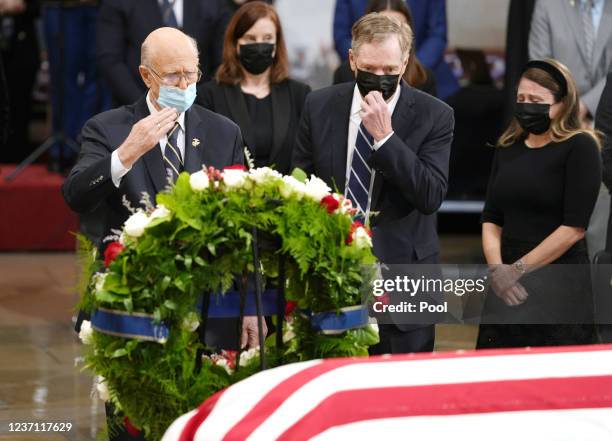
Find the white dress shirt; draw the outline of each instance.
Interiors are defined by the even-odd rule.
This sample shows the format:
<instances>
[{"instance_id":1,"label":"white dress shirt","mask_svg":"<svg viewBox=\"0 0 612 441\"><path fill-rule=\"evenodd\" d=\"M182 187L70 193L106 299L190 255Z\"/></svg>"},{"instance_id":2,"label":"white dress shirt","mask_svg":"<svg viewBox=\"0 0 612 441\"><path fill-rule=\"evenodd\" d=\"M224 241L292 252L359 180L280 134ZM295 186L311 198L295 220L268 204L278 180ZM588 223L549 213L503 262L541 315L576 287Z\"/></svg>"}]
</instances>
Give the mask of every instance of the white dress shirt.
<instances>
[{"instance_id":1,"label":"white dress shirt","mask_svg":"<svg viewBox=\"0 0 612 441\"><path fill-rule=\"evenodd\" d=\"M173 11L179 28L183 28L183 0L169 0L170 2L173 6ZM158 4L162 7L163 0L158 0Z\"/></svg>"},{"instance_id":2,"label":"white dress shirt","mask_svg":"<svg viewBox=\"0 0 612 441\"><path fill-rule=\"evenodd\" d=\"M363 100L358 88L357 85L355 85L350 113L350 117L347 144L348 142L346 170L346 188L348 185L353 155L357 138L358 129L362 121L360 116L361 104ZM394 94L387 103L390 115L392 115L399 99L402 87L398 86ZM373 144L374 150L378 150L393 134L393 130L387 137ZM374 183L375 170L372 171L370 190L370 194L373 181Z\"/></svg>"},{"instance_id":3,"label":"white dress shirt","mask_svg":"<svg viewBox=\"0 0 612 441\"><path fill-rule=\"evenodd\" d=\"M131 168L126 168L121 162L116 149L111 156L111 177L114 184L117 188L119 188L122 177L129 172ZM180 127L177 139L177 146L183 159L185 158L185 114L184 112L179 115L177 121ZM158 111L151 102L149 93L147 93L146 100L147 106L151 115L155 115ZM166 146L168 139L166 134L159 141L162 156L164 155Z\"/></svg>"}]
</instances>

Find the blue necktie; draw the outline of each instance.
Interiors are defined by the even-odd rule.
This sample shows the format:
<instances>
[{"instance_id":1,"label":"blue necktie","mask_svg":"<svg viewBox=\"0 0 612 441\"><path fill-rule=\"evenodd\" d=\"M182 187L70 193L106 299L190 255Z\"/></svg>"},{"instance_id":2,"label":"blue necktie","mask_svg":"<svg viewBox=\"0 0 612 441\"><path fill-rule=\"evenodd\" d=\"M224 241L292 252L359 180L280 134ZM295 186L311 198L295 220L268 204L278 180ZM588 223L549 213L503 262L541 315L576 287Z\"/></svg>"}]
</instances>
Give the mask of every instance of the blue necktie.
<instances>
[{"instance_id":1,"label":"blue necktie","mask_svg":"<svg viewBox=\"0 0 612 441\"><path fill-rule=\"evenodd\" d=\"M178 148L178 135L181 129L179 123L176 123L172 130L168 134L168 140L165 149L163 159L167 175L171 178L172 182L175 182L180 172L184 170L184 166L183 159Z\"/></svg>"},{"instance_id":2,"label":"blue necktie","mask_svg":"<svg viewBox=\"0 0 612 441\"><path fill-rule=\"evenodd\" d=\"M372 172L367 162L370 158L373 152L373 138L361 122L357 135L355 147L351 163L351 168L347 188L347 196L358 210L358 215L366 221L366 212L368 208L368 202L370 185L372 176Z\"/></svg>"},{"instance_id":3,"label":"blue necktie","mask_svg":"<svg viewBox=\"0 0 612 441\"><path fill-rule=\"evenodd\" d=\"M170 27L178 28L178 24L173 8L175 0L171 1L167 0L162 0L161 10L162 14L162 19L165 26Z\"/></svg>"}]
</instances>

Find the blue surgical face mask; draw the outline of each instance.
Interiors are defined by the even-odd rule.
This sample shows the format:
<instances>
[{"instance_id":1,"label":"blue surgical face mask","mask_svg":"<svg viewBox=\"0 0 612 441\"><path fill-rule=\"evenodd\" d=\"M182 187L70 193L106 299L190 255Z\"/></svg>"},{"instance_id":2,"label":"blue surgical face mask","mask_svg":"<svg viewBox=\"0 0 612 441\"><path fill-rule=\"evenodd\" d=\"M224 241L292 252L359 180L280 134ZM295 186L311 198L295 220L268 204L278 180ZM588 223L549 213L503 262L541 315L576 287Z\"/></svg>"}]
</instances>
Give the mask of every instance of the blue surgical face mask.
<instances>
[{"instance_id":1,"label":"blue surgical face mask","mask_svg":"<svg viewBox=\"0 0 612 441\"><path fill-rule=\"evenodd\" d=\"M191 84L184 90L177 87L165 86L161 86L159 92L159 96L157 100L158 104L163 107L171 107L177 110L179 114L184 112L190 108L193 104L197 94L196 83Z\"/></svg>"}]
</instances>

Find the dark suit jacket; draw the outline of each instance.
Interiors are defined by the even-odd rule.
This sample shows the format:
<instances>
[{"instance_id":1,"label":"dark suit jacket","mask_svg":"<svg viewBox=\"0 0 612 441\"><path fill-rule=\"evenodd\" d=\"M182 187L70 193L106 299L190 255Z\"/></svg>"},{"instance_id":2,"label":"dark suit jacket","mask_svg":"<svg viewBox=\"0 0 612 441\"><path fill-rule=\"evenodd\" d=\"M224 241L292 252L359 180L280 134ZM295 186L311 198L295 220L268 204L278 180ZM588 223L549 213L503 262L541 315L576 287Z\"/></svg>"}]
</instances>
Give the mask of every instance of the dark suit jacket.
<instances>
[{"instance_id":1,"label":"dark suit jacket","mask_svg":"<svg viewBox=\"0 0 612 441\"><path fill-rule=\"evenodd\" d=\"M607 75L606 83L599 104L596 114L595 123L595 128L604 134L604 145L602 153L603 165L603 181L607 188L612 192L612 73ZM606 250L612 253L612 214L608 221L608 226L606 244Z\"/></svg>"},{"instance_id":2,"label":"dark suit jacket","mask_svg":"<svg viewBox=\"0 0 612 441\"><path fill-rule=\"evenodd\" d=\"M123 205L122 198L126 197L133 207L139 207L143 192L147 192L154 203L156 194L164 189L167 184L160 146L153 148L137 161L129 172L123 177L119 188L115 187L111 177L111 153L123 143L135 123L149 115L144 95L137 103L101 113L89 120L83 128L80 156L78 161L63 185L63 193L66 201L73 210L80 213L91 211L101 204L105 204L107 216L105 223L107 233L112 229L120 229L130 213ZM224 117L195 105L186 112L185 161L185 170L192 173L201 169L203 165L219 168L243 162L243 144L240 129L232 122ZM191 142L195 137L201 141L198 147L193 147Z\"/></svg>"},{"instance_id":3,"label":"dark suit jacket","mask_svg":"<svg viewBox=\"0 0 612 441\"><path fill-rule=\"evenodd\" d=\"M418 59L426 66L433 70L436 78L439 97L445 99L449 97L459 89L459 85L450 68L443 58L447 45L446 0L407 0L406 2L410 9L413 20L417 54ZM342 60L347 58L351 42L351 29L353 24L365 13L369 0L336 0L333 29L335 48Z\"/></svg>"},{"instance_id":4,"label":"dark suit jacket","mask_svg":"<svg viewBox=\"0 0 612 441\"><path fill-rule=\"evenodd\" d=\"M382 262L393 264L427 262L435 262L439 251L435 214L444 199L447 188L450 148L453 134L454 120L452 109L437 99L402 83L400 97L392 117L394 135L373 154L368 163L376 171L372 197L372 210L380 213L371 220L373 233L374 253ZM340 192L344 191L346 178L347 138L354 83L345 83L312 92L307 98L298 133L293 158L293 166L315 174Z\"/></svg>"},{"instance_id":5,"label":"dark suit jacket","mask_svg":"<svg viewBox=\"0 0 612 441\"><path fill-rule=\"evenodd\" d=\"M333 84L338 84L346 82L355 82L355 76L350 67L350 64L348 60L344 60L336 70L334 71ZM426 82L416 88L432 96L437 96L436 78L430 68L424 67L427 73Z\"/></svg>"},{"instance_id":6,"label":"dark suit jacket","mask_svg":"<svg viewBox=\"0 0 612 441\"><path fill-rule=\"evenodd\" d=\"M273 144L270 157L270 163L275 169L284 174L290 174L291 155L293 150L297 128L307 94L310 92L310 87L302 83L292 80L287 80L271 87L273 130ZM210 82L201 86L198 92L197 102L207 109L226 116L239 125L245 140L250 139L251 125L246 104L239 85L232 86Z\"/></svg>"},{"instance_id":7,"label":"dark suit jacket","mask_svg":"<svg viewBox=\"0 0 612 441\"><path fill-rule=\"evenodd\" d=\"M147 90L138 73L141 45L150 32L163 26L161 11L157 0L104 0L99 11L97 27L97 60L100 71L110 87L116 105L123 105L135 102ZM229 16L224 0L184 0L183 31L192 37L197 41L200 54L200 63L205 79L210 79L220 64L224 32Z\"/></svg>"}]
</instances>

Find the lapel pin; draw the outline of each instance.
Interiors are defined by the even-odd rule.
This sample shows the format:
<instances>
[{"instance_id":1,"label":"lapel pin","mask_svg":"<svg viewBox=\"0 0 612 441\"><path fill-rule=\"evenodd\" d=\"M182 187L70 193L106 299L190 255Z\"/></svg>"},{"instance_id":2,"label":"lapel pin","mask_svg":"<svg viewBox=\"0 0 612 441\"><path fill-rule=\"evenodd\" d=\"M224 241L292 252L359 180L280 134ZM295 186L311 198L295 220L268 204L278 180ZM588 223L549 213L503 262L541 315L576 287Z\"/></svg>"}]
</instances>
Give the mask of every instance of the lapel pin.
<instances>
[{"instance_id":1,"label":"lapel pin","mask_svg":"<svg viewBox=\"0 0 612 441\"><path fill-rule=\"evenodd\" d=\"M200 140L197 138L193 138L192 142L192 146L196 148L200 145Z\"/></svg>"}]
</instances>

